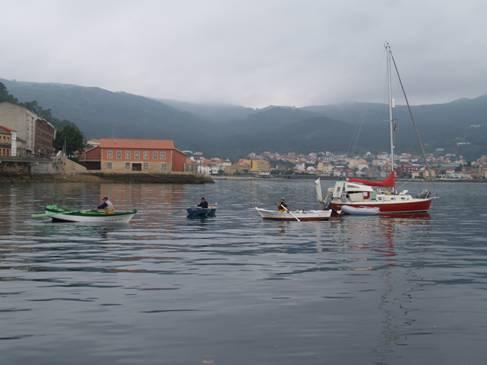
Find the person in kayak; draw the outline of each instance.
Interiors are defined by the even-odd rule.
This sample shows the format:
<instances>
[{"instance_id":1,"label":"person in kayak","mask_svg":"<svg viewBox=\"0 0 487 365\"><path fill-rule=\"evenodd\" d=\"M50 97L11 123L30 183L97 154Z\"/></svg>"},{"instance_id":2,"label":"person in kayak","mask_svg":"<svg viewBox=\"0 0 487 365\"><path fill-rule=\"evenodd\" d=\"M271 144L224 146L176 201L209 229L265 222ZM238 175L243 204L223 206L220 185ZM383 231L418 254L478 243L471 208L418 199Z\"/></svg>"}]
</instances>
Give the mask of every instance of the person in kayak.
<instances>
[{"instance_id":1,"label":"person in kayak","mask_svg":"<svg viewBox=\"0 0 487 365\"><path fill-rule=\"evenodd\" d=\"M284 198L282 198L279 203L277 209L278 211L283 212L287 212L288 210L288 206Z\"/></svg>"},{"instance_id":2,"label":"person in kayak","mask_svg":"<svg viewBox=\"0 0 487 365\"><path fill-rule=\"evenodd\" d=\"M98 209L102 209L104 210L106 214L112 214L114 210L114 208L113 204L109 199L108 197L104 197L101 204L96 208Z\"/></svg>"},{"instance_id":3,"label":"person in kayak","mask_svg":"<svg viewBox=\"0 0 487 365\"><path fill-rule=\"evenodd\" d=\"M208 208L208 203L206 199L204 198L206 197L202 197L200 203L196 206L203 208Z\"/></svg>"}]
</instances>

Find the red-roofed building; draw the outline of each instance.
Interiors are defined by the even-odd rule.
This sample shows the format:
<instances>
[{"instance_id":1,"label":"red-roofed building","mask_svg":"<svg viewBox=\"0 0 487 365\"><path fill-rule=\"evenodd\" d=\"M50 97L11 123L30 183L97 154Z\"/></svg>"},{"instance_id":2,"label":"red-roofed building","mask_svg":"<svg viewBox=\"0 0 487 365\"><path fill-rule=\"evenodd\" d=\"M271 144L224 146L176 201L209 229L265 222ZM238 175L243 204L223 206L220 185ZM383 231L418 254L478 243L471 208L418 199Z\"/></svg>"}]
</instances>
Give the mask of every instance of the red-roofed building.
<instances>
[{"instance_id":1,"label":"red-roofed building","mask_svg":"<svg viewBox=\"0 0 487 365\"><path fill-rule=\"evenodd\" d=\"M94 142L92 147L84 151L79 161L90 170L99 170L106 173L160 173L185 172L186 155L177 149L172 140L132 139L110 139L104 138Z\"/></svg>"}]
</instances>

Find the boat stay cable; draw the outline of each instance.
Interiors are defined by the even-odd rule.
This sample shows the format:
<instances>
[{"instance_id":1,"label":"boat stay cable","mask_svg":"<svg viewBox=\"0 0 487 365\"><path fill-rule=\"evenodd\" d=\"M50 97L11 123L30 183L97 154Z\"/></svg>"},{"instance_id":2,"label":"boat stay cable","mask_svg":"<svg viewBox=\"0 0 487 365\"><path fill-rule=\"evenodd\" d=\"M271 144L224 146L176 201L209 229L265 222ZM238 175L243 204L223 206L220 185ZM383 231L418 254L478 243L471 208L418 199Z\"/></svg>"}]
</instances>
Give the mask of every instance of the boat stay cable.
<instances>
[{"instance_id":1,"label":"boat stay cable","mask_svg":"<svg viewBox=\"0 0 487 365\"><path fill-rule=\"evenodd\" d=\"M398 79L406 104L408 111L409 116L412 123L421 152L424 161L426 173L426 180L431 180L431 171L428 164L425 151L424 146L421 135L417 126L416 121L412 112L412 111L400 74L396 62L391 50L389 49L390 55L397 75Z\"/></svg>"}]
</instances>

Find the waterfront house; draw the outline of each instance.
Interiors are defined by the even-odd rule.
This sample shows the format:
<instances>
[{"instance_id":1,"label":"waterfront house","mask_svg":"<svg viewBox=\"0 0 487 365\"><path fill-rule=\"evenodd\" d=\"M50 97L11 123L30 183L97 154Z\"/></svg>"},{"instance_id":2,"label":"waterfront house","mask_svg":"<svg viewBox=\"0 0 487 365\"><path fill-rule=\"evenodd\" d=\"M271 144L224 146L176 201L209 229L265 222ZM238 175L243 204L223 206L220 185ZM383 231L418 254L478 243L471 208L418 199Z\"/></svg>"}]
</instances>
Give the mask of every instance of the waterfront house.
<instances>
[{"instance_id":1,"label":"waterfront house","mask_svg":"<svg viewBox=\"0 0 487 365\"><path fill-rule=\"evenodd\" d=\"M16 149L12 149L12 142L15 138L16 132L11 129L2 125L0 125L0 157L8 157L12 156L12 157L16 155Z\"/></svg>"},{"instance_id":2,"label":"waterfront house","mask_svg":"<svg viewBox=\"0 0 487 365\"><path fill-rule=\"evenodd\" d=\"M185 171L186 155L177 149L173 141L169 140L137 139L114 139L104 138L97 141L92 142L92 146L84 151L81 156L80 161L88 170L98 170L105 173L176 173Z\"/></svg>"},{"instance_id":3,"label":"waterfront house","mask_svg":"<svg viewBox=\"0 0 487 365\"><path fill-rule=\"evenodd\" d=\"M54 126L46 120L22 106L7 102L0 102L0 120L2 125L15 131L17 138L25 142L25 149L27 154L42 157L50 156L54 151L53 144L56 130Z\"/></svg>"},{"instance_id":4,"label":"waterfront house","mask_svg":"<svg viewBox=\"0 0 487 365\"><path fill-rule=\"evenodd\" d=\"M25 141L17 137L16 131L3 125L0 125L0 157L20 157L24 156L25 152Z\"/></svg>"}]
</instances>

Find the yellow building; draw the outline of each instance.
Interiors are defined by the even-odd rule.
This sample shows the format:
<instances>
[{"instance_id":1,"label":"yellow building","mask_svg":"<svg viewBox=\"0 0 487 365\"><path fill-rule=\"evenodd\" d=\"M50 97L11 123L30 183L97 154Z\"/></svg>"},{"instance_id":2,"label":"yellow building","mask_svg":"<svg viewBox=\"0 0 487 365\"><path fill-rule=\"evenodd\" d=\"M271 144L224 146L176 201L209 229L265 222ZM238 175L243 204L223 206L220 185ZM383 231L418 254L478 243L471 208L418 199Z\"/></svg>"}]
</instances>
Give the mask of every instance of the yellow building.
<instances>
[{"instance_id":1,"label":"yellow building","mask_svg":"<svg viewBox=\"0 0 487 365\"><path fill-rule=\"evenodd\" d=\"M334 168L333 164L326 162L319 162L317 166L317 170L321 173L326 174L330 174L333 172L333 168Z\"/></svg>"},{"instance_id":2,"label":"yellow building","mask_svg":"<svg viewBox=\"0 0 487 365\"><path fill-rule=\"evenodd\" d=\"M12 130L9 128L0 125L0 157L7 157L11 156L11 150L12 142L11 138Z\"/></svg>"},{"instance_id":3,"label":"yellow building","mask_svg":"<svg viewBox=\"0 0 487 365\"><path fill-rule=\"evenodd\" d=\"M269 161L261 159L252 159L250 162L250 171L253 172L270 172L271 170L271 166L269 162Z\"/></svg>"}]
</instances>

